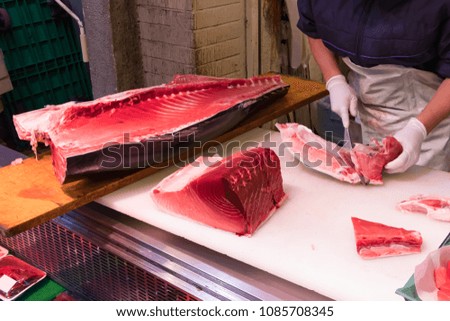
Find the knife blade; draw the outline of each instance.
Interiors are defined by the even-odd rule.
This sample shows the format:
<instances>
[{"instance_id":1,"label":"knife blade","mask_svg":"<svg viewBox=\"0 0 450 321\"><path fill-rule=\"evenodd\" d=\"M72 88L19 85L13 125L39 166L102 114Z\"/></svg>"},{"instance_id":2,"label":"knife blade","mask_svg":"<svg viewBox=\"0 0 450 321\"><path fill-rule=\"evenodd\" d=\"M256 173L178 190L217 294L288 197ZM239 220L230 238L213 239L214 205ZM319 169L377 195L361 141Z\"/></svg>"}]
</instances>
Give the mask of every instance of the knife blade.
<instances>
[{"instance_id":1,"label":"knife blade","mask_svg":"<svg viewBox=\"0 0 450 321\"><path fill-rule=\"evenodd\" d=\"M344 126L344 143L343 148L344 148L350 151L353 149L353 145L350 136L349 130L348 126L346 129ZM365 178L361 173L357 172L358 175L360 179L362 185L368 185L368 183Z\"/></svg>"},{"instance_id":2,"label":"knife blade","mask_svg":"<svg viewBox=\"0 0 450 321\"><path fill-rule=\"evenodd\" d=\"M344 127L344 143L343 147L349 150L353 149L352 148L352 144L350 136L349 129L348 127Z\"/></svg>"}]
</instances>

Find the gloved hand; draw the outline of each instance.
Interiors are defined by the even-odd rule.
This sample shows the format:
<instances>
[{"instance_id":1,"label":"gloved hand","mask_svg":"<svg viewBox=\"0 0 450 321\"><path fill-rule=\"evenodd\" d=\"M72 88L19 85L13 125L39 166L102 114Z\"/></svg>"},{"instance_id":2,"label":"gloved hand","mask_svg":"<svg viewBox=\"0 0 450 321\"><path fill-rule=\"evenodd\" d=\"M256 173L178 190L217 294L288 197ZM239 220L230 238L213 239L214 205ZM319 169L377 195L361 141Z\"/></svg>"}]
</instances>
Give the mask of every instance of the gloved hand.
<instances>
[{"instance_id":1,"label":"gloved hand","mask_svg":"<svg viewBox=\"0 0 450 321\"><path fill-rule=\"evenodd\" d=\"M349 113L355 117L357 112L357 106L358 100L353 89L349 85L343 75L337 75L330 78L326 83L326 87L330 94L331 109L341 117L344 127L347 128L349 127Z\"/></svg>"},{"instance_id":2,"label":"gloved hand","mask_svg":"<svg viewBox=\"0 0 450 321\"><path fill-rule=\"evenodd\" d=\"M422 144L427 135L426 127L416 118L411 118L408 122L406 126L395 134L394 133L394 137L399 141L403 148L403 152L394 160L387 164L386 163L385 169L387 173L400 173L406 171L410 167L416 163L419 157L421 149Z\"/></svg>"}]
</instances>

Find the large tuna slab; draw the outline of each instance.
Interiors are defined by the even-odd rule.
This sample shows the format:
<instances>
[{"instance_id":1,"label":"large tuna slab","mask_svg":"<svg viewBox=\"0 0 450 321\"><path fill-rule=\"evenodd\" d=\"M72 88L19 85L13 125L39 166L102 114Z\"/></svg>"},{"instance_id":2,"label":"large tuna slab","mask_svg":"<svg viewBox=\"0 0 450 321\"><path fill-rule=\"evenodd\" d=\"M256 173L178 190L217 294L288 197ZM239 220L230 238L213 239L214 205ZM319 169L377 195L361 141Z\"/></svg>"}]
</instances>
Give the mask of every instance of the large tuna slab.
<instances>
[{"instance_id":1,"label":"large tuna slab","mask_svg":"<svg viewBox=\"0 0 450 321\"><path fill-rule=\"evenodd\" d=\"M275 124L280 131L282 140L289 151L306 166L331 176L339 180L354 184L363 182L367 184L371 184L378 185L383 183L382 174L385 165L400 155L402 148L401 144L394 138L390 136L384 138L381 143L375 141L373 146L358 144L351 150L345 149L330 141L327 141L314 133L308 128L302 125L295 123L289 123L285 124Z\"/></svg>"},{"instance_id":2,"label":"large tuna slab","mask_svg":"<svg viewBox=\"0 0 450 321\"><path fill-rule=\"evenodd\" d=\"M248 79L228 79L191 75L175 76L173 81L166 85L128 91L100 98L94 101L78 103L72 102L60 105L53 105L37 110L14 116L14 123L18 134L21 139L30 141L35 150L38 141L50 145L55 172L60 182L64 182L67 177L86 173L134 168L142 168L165 160L171 155L176 153L176 148L216 137L234 127L250 113L269 101L285 94L289 87L278 76L256 77Z\"/></svg>"},{"instance_id":3,"label":"large tuna slab","mask_svg":"<svg viewBox=\"0 0 450 321\"><path fill-rule=\"evenodd\" d=\"M227 158L216 157L200 158L161 181L151 192L151 196L158 207L165 211L182 215L210 226L243 235L252 235L261 224L269 218L286 197L283 188L279 157L271 150L266 148L255 148L245 151L239 152Z\"/></svg>"}]
</instances>

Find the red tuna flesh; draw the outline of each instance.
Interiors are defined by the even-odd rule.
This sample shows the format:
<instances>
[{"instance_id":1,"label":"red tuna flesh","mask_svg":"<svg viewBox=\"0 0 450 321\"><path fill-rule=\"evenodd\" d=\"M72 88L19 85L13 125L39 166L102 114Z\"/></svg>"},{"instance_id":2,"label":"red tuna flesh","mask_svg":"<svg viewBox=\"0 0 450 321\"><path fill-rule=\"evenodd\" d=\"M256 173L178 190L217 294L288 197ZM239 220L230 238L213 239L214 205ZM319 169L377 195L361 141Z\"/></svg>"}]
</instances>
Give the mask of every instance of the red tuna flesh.
<instances>
[{"instance_id":1,"label":"red tuna flesh","mask_svg":"<svg viewBox=\"0 0 450 321\"><path fill-rule=\"evenodd\" d=\"M352 221L354 229L357 253L364 259L371 259L381 257L403 255L417 253L421 251L421 246L423 241L421 234L417 231L394 227L353 217L352 216Z\"/></svg>"},{"instance_id":2,"label":"red tuna flesh","mask_svg":"<svg viewBox=\"0 0 450 321\"><path fill-rule=\"evenodd\" d=\"M440 266L435 269L434 270L434 278L436 287L438 290L437 296L439 301L450 301L450 261L448 261L446 265L447 266Z\"/></svg>"},{"instance_id":3,"label":"red tuna flesh","mask_svg":"<svg viewBox=\"0 0 450 321\"><path fill-rule=\"evenodd\" d=\"M403 149L400 143L392 136L388 136L383 139L381 144L377 141L373 139L374 145L370 146L360 144L356 144L350 153L352 161L355 165L356 171L362 174L372 184L383 184L382 173L385 166L387 164L398 157L402 153Z\"/></svg>"},{"instance_id":4,"label":"red tuna flesh","mask_svg":"<svg viewBox=\"0 0 450 321\"><path fill-rule=\"evenodd\" d=\"M283 189L279 157L272 150L265 148L254 148L249 150L238 152L227 158L215 157L206 158L200 157L194 163L190 164L174 173L163 180L151 191L151 197L161 210L173 213L180 214L210 226L235 233L239 235L252 235L263 222L267 220L286 197Z\"/></svg>"},{"instance_id":5,"label":"red tuna flesh","mask_svg":"<svg viewBox=\"0 0 450 321\"><path fill-rule=\"evenodd\" d=\"M377 142L375 146L368 146L360 144L356 144L352 150L348 150L339 146L331 141L327 141L314 133L308 128L302 125L295 123L287 123L285 124L275 124L281 135L282 141L287 144L287 149L306 166L323 173L331 176L339 180L354 184L361 183L361 179L370 184L377 185L382 184L382 172L386 164L397 157L401 153L402 148L399 142L391 136L384 138L381 144Z\"/></svg>"},{"instance_id":6,"label":"red tuna flesh","mask_svg":"<svg viewBox=\"0 0 450 321\"><path fill-rule=\"evenodd\" d=\"M414 213L425 214L429 217L437 220L446 221L450 221L450 198L446 197L439 196L423 195L415 195L407 199L402 201L397 205L397 209L403 212L410 213Z\"/></svg>"},{"instance_id":7,"label":"red tuna flesh","mask_svg":"<svg viewBox=\"0 0 450 321\"><path fill-rule=\"evenodd\" d=\"M60 182L64 182L67 176L103 171L145 167L155 163L162 158L166 159L174 151L170 148L193 141L204 141L215 137L233 128L251 112L261 105L286 93L289 86L283 82L279 76L255 77L248 79L231 79L189 75L175 77L173 81L166 85L128 91L104 97L88 102L77 103L73 102L52 106L14 116L14 123L20 139L29 140L35 149L38 141L50 144L55 172Z\"/></svg>"}]
</instances>

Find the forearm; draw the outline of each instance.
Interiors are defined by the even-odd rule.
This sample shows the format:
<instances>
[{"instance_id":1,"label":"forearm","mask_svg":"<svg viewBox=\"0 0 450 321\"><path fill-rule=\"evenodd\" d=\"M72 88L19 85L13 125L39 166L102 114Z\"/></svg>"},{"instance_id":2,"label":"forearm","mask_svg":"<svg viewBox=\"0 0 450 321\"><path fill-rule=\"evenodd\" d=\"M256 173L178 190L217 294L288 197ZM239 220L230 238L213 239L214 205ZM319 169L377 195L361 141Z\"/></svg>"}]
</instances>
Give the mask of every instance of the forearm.
<instances>
[{"instance_id":1,"label":"forearm","mask_svg":"<svg viewBox=\"0 0 450 321\"><path fill-rule=\"evenodd\" d=\"M433 97L423 111L419 114L417 118L423 123L428 133L429 133L444 119L450 115L450 79L446 78L442 83L438 89Z\"/></svg>"},{"instance_id":2,"label":"forearm","mask_svg":"<svg viewBox=\"0 0 450 321\"><path fill-rule=\"evenodd\" d=\"M334 55L323 43L321 39L316 39L308 37L308 41L313 55L322 72L325 82L329 80L333 76L341 74L341 72L338 66L336 59Z\"/></svg>"}]
</instances>

